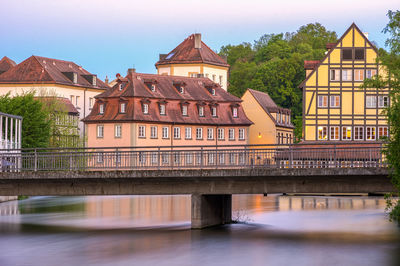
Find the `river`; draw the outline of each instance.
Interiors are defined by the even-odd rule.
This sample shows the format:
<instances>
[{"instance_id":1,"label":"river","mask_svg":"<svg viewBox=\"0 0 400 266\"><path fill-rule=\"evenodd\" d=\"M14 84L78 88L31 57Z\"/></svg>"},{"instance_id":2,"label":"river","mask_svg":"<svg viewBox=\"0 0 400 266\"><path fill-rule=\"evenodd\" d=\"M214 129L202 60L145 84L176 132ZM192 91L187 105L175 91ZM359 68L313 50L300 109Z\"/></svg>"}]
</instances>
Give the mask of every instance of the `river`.
<instances>
[{"instance_id":1,"label":"river","mask_svg":"<svg viewBox=\"0 0 400 266\"><path fill-rule=\"evenodd\" d=\"M400 238L399 227L388 221L384 213L385 202L382 197L332 197L264 195L233 195L233 217L237 223L203 230L190 230L190 196L178 195L176 196L148 196L34 197L20 201L0 203L0 266L29 265L39 266L84 265L232 265L290 265L303 266L322 265L326 266L359 265L400 265Z\"/></svg>"}]
</instances>

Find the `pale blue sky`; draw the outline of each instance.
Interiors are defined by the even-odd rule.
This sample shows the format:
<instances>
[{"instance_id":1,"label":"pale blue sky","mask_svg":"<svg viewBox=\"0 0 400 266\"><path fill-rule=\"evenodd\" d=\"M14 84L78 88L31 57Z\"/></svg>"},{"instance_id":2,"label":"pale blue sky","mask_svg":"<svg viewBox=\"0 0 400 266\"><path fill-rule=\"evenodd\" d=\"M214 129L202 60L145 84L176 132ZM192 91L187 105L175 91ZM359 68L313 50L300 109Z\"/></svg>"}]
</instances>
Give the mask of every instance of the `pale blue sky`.
<instances>
[{"instance_id":1,"label":"pale blue sky","mask_svg":"<svg viewBox=\"0 0 400 266\"><path fill-rule=\"evenodd\" d=\"M262 0L170 0L166 1L154 0L137 1L133 0L7 0L0 0L0 17L2 22L0 26L0 57L6 55L18 63L32 55L36 55L73 61L103 79L107 74L111 80L117 72L125 75L127 68L134 66L138 72L155 73L154 65L158 58L158 53L167 53L192 33L201 32L204 40L212 49L219 50L222 45L252 42L265 33L295 32L299 27L308 23L319 22L329 30L334 30L340 35L354 22L364 31L369 33L369 39L376 42L383 48L386 37L381 31L387 22L386 14L389 9L394 10L399 8L398 0L367 1L363 0L338 0L334 1L314 0L282 0L278 1Z\"/></svg>"}]
</instances>

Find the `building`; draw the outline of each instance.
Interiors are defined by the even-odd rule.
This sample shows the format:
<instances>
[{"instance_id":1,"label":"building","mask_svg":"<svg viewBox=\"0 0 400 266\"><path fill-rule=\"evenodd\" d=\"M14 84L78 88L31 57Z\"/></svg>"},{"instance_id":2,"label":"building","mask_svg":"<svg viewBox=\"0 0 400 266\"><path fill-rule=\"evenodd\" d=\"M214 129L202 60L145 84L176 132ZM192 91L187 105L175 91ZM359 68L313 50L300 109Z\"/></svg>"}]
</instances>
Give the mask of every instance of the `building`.
<instances>
[{"instance_id":1,"label":"building","mask_svg":"<svg viewBox=\"0 0 400 266\"><path fill-rule=\"evenodd\" d=\"M5 72L14 67L15 65L16 67L16 63L12 60L5 56L0 60L0 75Z\"/></svg>"},{"instance_id":2,"label":"building","mask_svg":"<svg viewBox=\"0 0 400 266\"><path fill-rule=\"evenodd\" d=\"M262 92L250 89L248 89L242 97L242 106L247 116L254 124L249 127L249 144L289 144L293 143L294 137L294 127L291 121L291 113L290 109L282 108L276 105L275 103L267 93Z\"/></svg>"},{"instance_id":3,"label":"building","mask_svg":"<svg viewBox=\"0 0 400 266\"><path fill-rule=\"evenodd\" d=\"M54 123L52 125L51 132L50 147L80 147L83 143L79 133L79 112L69 99L60 97L36 97L36 99L44 103L49 109L51 113L51 119Z\"/></svg>"},{"instance_id":4,"label":"building","mask_svg":"<svg viewBox=\"0 0 400 266\"><path fill-rule=\"evenodd\" d=\"M94 97L98 94L103 92L109 87L96 76L76 64L72 62L36 56L32 56L0 75L0 94L10 93L12 95L24 93L34 90L37 96L55 96L69 99L79 112L79 118L82 119L89 113L93 106L94 102ZM79 122L80 136L85 136L83 122Z\"/></svg>"},{"instance_id":5,"label":"building","mask_svg":"<svg viewBox=\"0 0 400 266\"><path fill-rule=\"evenodd\" d=\"M168 54L160 54L159 60L155 65L157 69L157 73L161 75L171 75L187 77L206 77L217 83L225 90L227 90L228 84L228 78L229 66L224 58L222 58L207 46L201 39L201 34L192 34Z\"/></svg>"},{"instance_id":6,"label":"building","mask_svg":"<svg viewBox=\"0 0 400 266\"><path fill-rule=\"evenodd\" d=\"M21 148L22 122L23 118L20 116L13 115L0 112L0 172L18 171L21 163Z\"/></svg>"},{"instance_id":7,"label":"building","mask_svg":"<svg viewBox=\"0 0 400 266\"><path fill-rule=\"evenodd\" d=\"M95 97L96 101L92 111L84 120L87 128L88 138L88 147L123 147L148 146L152 147L169 146L220 145L243 145L248 144L248 129L252 122L248 119L241 106L241 100L225 91L217 84L206 78L195 78L136 73L131 70L125 78L119 77L116 85Z\"/></svg>"},{"instance_id":8,"label":"building","mask_svg":"<svg viewBox=\"0 0 400 266\"><path fill-rule=\"evenodd\" d=\"M378 90L374 88L359 89L365 78L370 78L378 74L384 74L382 70L376 63L377 50L364 33L353 23L350 27L337 42L327 45L328 52L321 61L305 61L306 78L300 86L303 91L303 140L308 141L374 141L389 135L386 116L382 114L383 109L389 105L389 89Z\"/></svg>"}]
</instances>

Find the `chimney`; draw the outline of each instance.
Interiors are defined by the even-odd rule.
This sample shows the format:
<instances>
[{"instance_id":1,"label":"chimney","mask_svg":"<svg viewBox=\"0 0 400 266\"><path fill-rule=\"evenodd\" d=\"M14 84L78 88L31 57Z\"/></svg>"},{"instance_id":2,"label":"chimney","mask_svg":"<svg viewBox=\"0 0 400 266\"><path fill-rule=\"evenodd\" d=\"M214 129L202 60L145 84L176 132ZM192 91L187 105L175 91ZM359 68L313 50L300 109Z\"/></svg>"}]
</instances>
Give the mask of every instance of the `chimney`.
<instances>
[{"instance_id":1,"label":"chimney","mask_svg":"<svg viewBox=\"0 0 400 266\"><path fill-rule=\"evenodd\" d=\"M159 59L160 61L165 59L166 58L168 54L159 54Z\"/></svg>"},{"instance_id":2,"label":"chimney","mask_svg":"<svg viewBox=\"0 0 400 266\"><path fill-rule=\"evenodd\" d=\"M201 47L201 35L200 33L196 33L195 35L194 33L194 39L195 37L194 41L194 45L196 49L200 49Z\"/></svg>"},{"instance_id":3,"label":"chimney","mask_svg":"<svg viewBox=\"0 0 400 266\"><path fill-rule=\"evenodd\" d=\"M108 76L106 76L105 81L105 82L108 86L109 81Z\"/></svg>"},{"instance_id":4,"label":"chimney","mask_svg":"<svg viewBox=\"0 0 400 266\"><path fill-rule=\"evenodd\" d=\"M136 69L134 68L129 68L127 72L128 75L136 72Z\"/></svg>"},{"instance_id":5,"label":"chimney","mask_svg":"<svg viewBox=\"0 0 400 266\"><path fill-rule=\"evenodd\" d=\"M368 32L367 32L363 32L363 33L368 40L369 34Z\"/></svg>"}]
</instances>

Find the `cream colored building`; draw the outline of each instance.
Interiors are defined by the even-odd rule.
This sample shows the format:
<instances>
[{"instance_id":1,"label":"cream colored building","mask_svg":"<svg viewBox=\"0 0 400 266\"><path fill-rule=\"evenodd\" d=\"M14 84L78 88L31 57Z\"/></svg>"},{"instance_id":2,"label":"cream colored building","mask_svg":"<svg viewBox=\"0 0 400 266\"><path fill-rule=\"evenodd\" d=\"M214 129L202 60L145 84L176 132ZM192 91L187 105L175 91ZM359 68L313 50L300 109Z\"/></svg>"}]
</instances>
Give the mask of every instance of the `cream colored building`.
<instances>
[{"instance_id":1,"label":"cream colored building","mask_svg":"<svg viewBox=\"0 0 400 266\"><path fill-rule=\"evenodd\" d=\"M229 66L226 61L208 47L205 43L201 41L201 34L192 34L168 54L160 54L160 59L155 65L157 69L157 73L161 75L170 75L188 77L206 77L217 83L225 90L227 90L228 84L228 78Z\"/></svg>"},{"instance_id":2,"label":"cream colored building","mask_svg":"<svg viewBox=\"0 0 400 266\"><path fill-rule=\"evenodd\" d=\"M249 129L249 144L291 144L294 140L294 127L291 121L291 110L277 106L267 93L262 92L250 89L248 89L242 97L242 106L246 115L254 124L251 125Z\"/></svg>"},{"instance_id":3,"label":"cream colored building","mask_svg":"<svg viewBox=\"0 0 400 266\"><path fill-rule=\"evenodd\" d=\"M109 87L95 75L90 73L81 67L72 62L42 57L36 56L32 56L0 75L0 95L10 93L11 96L27 92L34 91L36 96L55 96L69 99L79 113L79 119L82 119L89 114L94 104L96 95L103 92ZM84 137L85 133L83 122L79 122L80 135Z\"/></svg>"}]
</instances>

